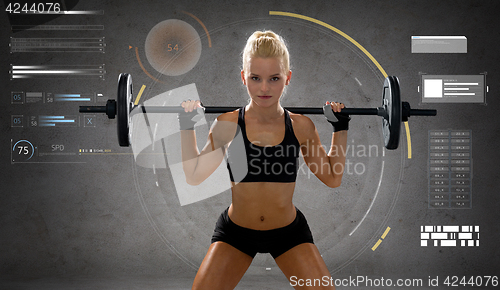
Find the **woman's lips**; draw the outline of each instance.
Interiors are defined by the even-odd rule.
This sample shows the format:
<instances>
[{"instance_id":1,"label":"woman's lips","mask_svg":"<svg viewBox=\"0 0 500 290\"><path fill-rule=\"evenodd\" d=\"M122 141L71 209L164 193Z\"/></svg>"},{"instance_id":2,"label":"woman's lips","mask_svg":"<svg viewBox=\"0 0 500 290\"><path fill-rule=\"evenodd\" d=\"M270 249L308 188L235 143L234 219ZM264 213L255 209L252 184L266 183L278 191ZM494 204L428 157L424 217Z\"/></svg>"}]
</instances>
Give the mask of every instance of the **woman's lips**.
<instances>
[{"instance_id":1,"label":"woman's lips","mask_svg":"<svg viewBox=\"0 0 500 290\"><path fill-rule=\"evenodd\" d=\"M272 97L273 96L258 96L259 98L264 99L268 99Z\"/></svg>"}]
</instances>

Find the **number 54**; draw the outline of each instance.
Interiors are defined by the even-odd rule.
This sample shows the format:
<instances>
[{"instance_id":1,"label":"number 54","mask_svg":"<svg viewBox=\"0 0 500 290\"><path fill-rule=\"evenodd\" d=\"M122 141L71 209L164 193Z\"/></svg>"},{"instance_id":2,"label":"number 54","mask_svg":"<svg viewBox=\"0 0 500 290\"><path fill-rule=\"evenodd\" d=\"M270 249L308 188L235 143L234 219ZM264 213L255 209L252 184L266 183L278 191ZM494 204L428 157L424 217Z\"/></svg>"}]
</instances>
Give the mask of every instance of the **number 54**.
<instances>
[{"instance_id":1,"label":"number 54","mask_svg":"<svg viewBox=\"0 0 500 290\"><path fill-rule=\"evenodd\" d=\"M178 44L175 44L175 46L172 46L172 44L168 44L167 47L167 49L169 52L173 50L178 51Z\"/></svg>"}]
</instances>

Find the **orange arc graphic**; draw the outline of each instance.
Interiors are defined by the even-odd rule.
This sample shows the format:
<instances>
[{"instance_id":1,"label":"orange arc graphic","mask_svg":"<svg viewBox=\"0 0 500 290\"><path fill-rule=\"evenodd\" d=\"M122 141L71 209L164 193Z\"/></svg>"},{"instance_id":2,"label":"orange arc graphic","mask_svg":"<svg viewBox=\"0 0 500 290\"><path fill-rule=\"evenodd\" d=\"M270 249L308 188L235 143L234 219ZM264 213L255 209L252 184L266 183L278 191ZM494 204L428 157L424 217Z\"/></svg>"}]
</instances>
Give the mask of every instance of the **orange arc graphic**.
<instances>
[{"instance_id":1,"label":"orange arc graphic","mask_svg":"<svg viewBox=\"0 0 500 290\"><path fill-rule=\"evenodd\" d=\"M140 58L138 50L138 47L135 48L136 56L137 60L140 66L146 75L147 75L152 79L157 82L163 83L163 82L154 77L146 70L141 61Z\"/></svg>"},{"instance_id":2,"label":"orange arc graphic","mask_svg":"<svg viewBox=\"0 0 500 290\"><path fill-rule=\"evenodd\" d=\"M209 47L211 48L212 44L211 43L211 38L209 33L206 27L201 20L194 15L190 13L185 11L181 11L181 12L186 14L190 16L196 20L203 28L207 36L208 40Z\"/></svg>"}]
</instances>

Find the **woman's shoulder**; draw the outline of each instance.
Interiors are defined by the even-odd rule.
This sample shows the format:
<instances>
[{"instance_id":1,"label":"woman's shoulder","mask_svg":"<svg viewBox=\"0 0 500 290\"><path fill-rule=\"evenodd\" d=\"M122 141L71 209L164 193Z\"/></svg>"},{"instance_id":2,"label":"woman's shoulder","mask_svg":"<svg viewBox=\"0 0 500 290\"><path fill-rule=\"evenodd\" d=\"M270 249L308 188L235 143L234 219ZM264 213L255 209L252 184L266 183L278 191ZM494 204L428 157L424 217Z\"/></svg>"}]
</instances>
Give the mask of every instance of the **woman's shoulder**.
<instances>
[{"instance_id":1,"label":"woman's shoulder","mask_svg":"<svg viewBox=\"0 0 500 290\"><path fill-rule=\"evenodd\" d=\"M227 121L236 123L238 122L238 118L239 110L240 109L225 113L224 113L220 115L217 117L217 121Z\"/></svg>"},{"instance_id":2,"label":"woman's shoulder","mask_svg":"<svg viewBox=\"0 0 500 290\"><path fill-rule=\"evenodd\" d=\"M306 116L299 114L289 113L292 123L293 130L296 137L301 144L307 140L313 138L314 132L316 132L316 129L314 124L310 118Z\"/></svg>"},{"instance_id":3,"label":"woman's shoulder","mask_svg":"<svg viewBox=\"0 0 500 290\"><path fill-rule=\"evenodd\" d=\"M238 110L225 113L218 116L213 124L211 128L211 133L213 137L214 141L218 142L221 144L226 144L231 141L234 137L237 131L238 117Z\"/></svg>"},{"instance_id":4,"label":"woman's shoulder","mask_svg":"<svg viewBox=\"0 0 500 290\"><path fill-rule=\"evenodd\" d=\"M308 117L301 114L297 114L289 112L290 120L291 118L294 130L314 130L315 126L311 119Z\"/></svg>"}]
</instances>

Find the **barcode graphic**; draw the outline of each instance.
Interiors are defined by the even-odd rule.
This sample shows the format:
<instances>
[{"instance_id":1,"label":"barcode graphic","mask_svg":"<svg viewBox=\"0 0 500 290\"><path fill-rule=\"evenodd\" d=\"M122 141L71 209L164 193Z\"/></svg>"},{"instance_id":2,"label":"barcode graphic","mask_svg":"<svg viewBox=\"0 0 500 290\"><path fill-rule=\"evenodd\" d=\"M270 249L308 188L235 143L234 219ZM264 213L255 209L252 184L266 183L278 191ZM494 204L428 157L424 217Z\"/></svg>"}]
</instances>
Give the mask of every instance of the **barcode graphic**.
<instances>
[{"instance_id":1,"label":"barcode graphic","mask_svg":"<svg viewBox=\"0 0 500 290\"><path fill-rule=\"evenodd\" d=\"M454 247L459 246L466 247L470 247L479 246L479 226L466 226L421 226L421 247L431 246Z\"/></svg>"}]
</instances>

